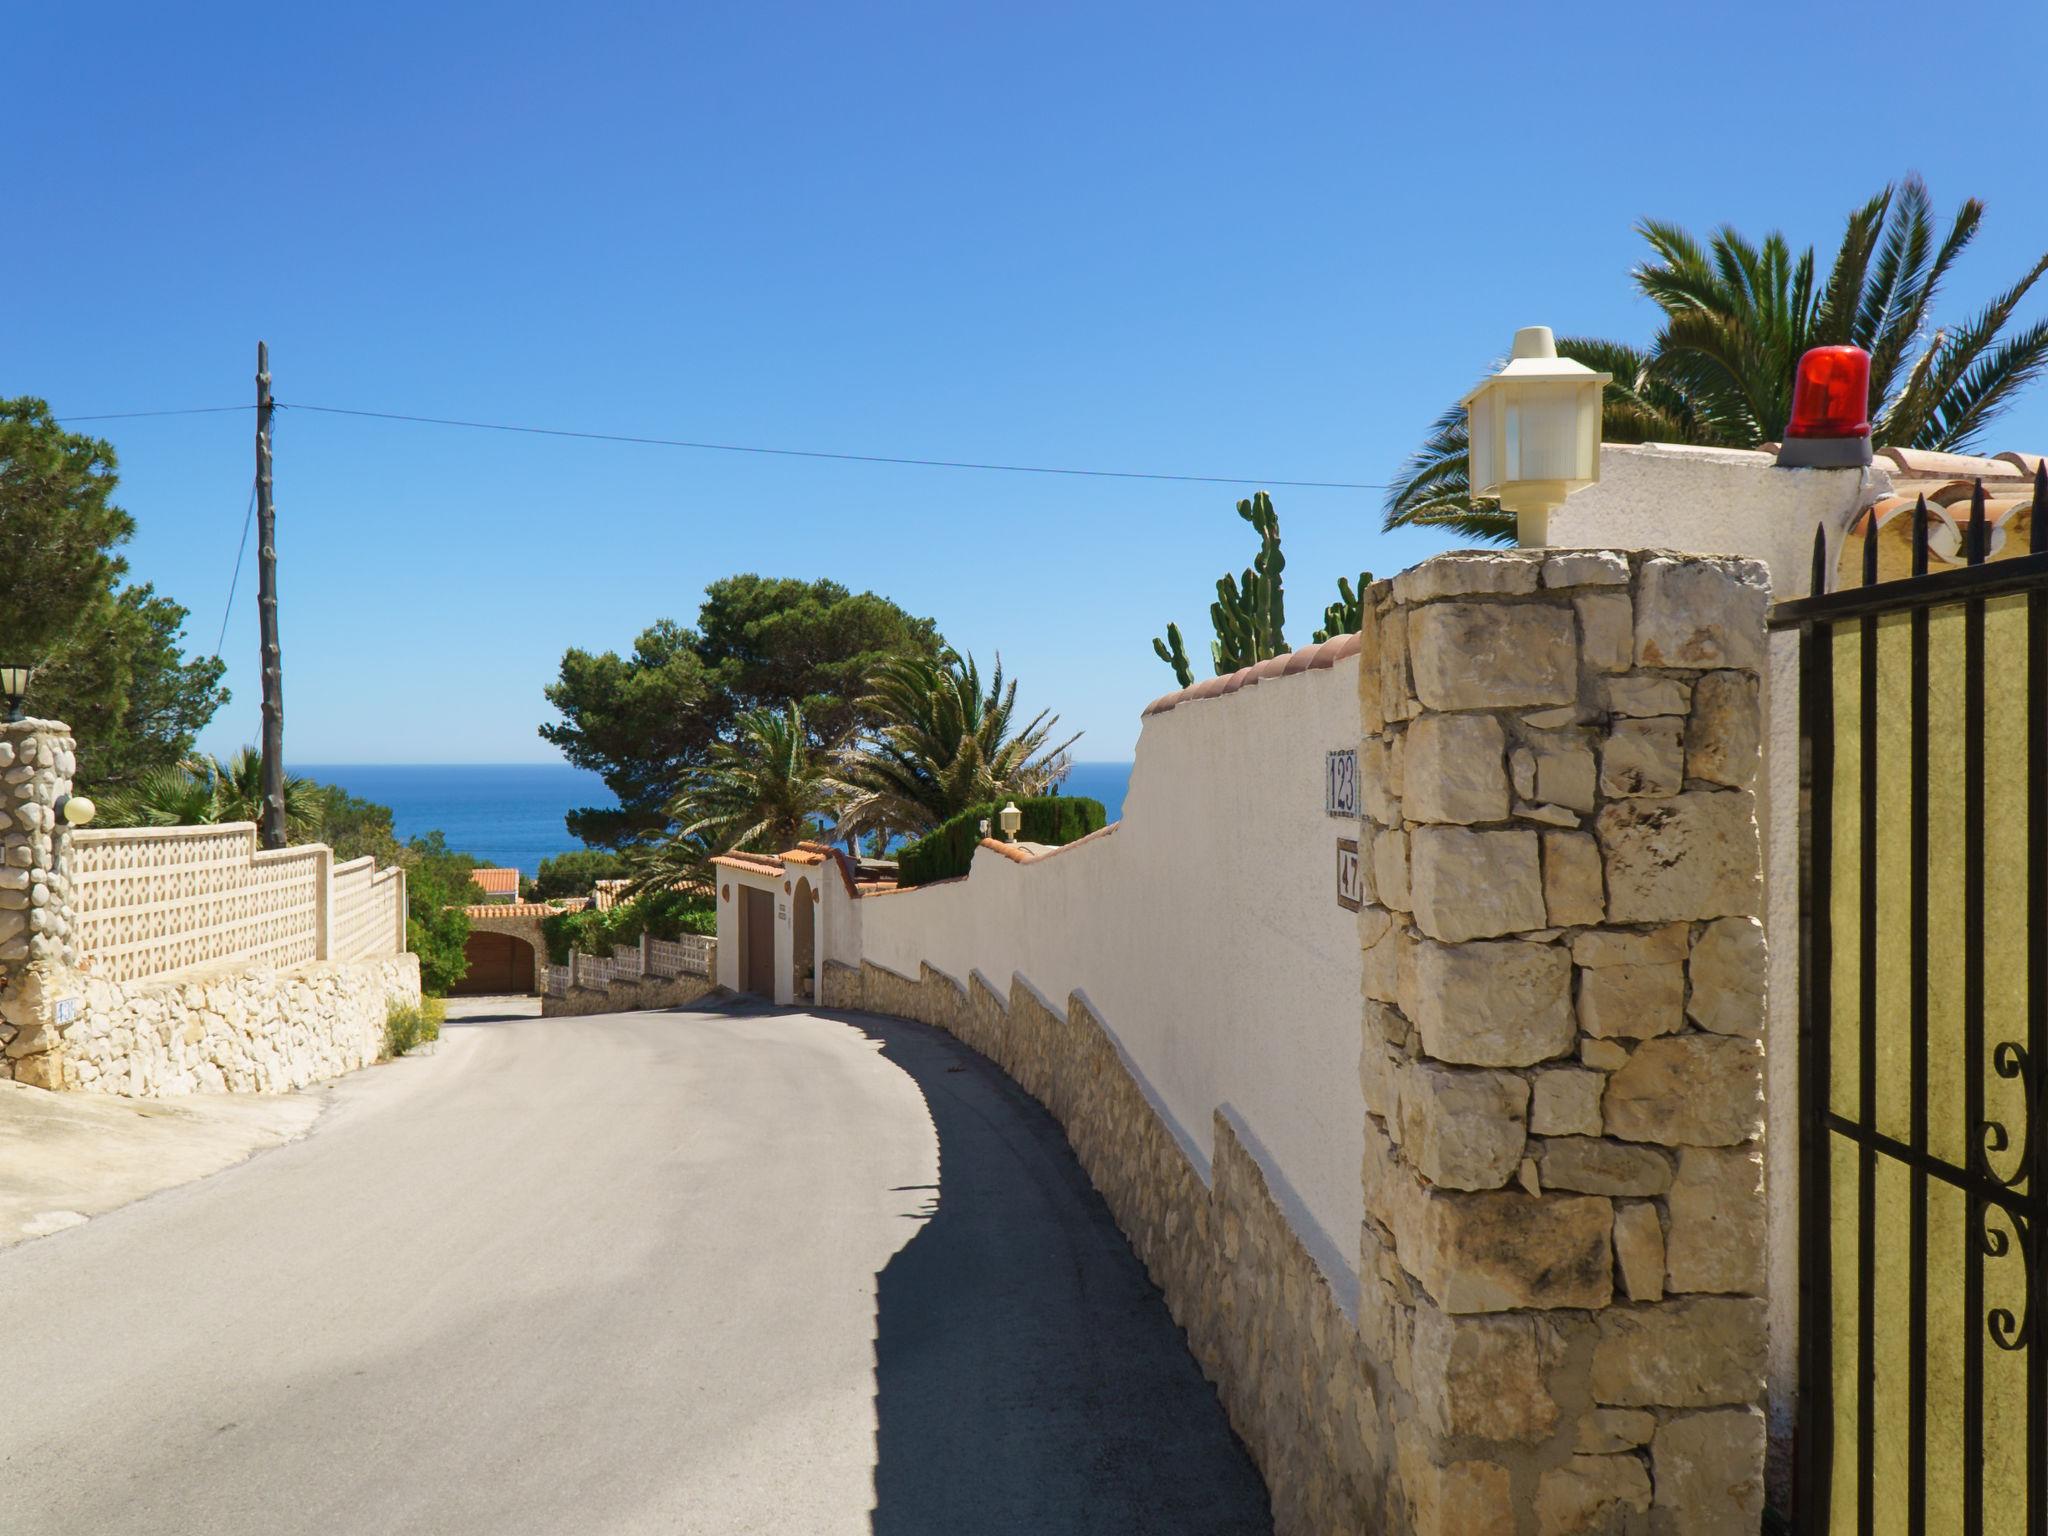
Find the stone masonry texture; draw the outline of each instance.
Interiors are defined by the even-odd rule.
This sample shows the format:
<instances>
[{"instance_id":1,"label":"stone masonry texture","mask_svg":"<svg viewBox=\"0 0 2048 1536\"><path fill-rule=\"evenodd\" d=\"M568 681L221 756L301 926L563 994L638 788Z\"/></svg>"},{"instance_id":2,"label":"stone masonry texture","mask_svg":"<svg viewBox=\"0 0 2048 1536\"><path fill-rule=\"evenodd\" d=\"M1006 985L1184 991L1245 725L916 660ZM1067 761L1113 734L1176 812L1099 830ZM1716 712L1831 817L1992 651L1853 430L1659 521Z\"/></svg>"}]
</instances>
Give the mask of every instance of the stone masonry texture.
<instances>
[{"instance_id":1,"label":"stone masonry texture","mask_svg":"<svg viewBox=\"0 0 2048 1536\"><path fill-rule=\"evenodd\" d=\"M1340 1307L1227 1114L1215 1115L1211 1179L1205 1183L1080 995L1053 1002L1029 983L827 964L819 981L825 1006L895 1014L946 1029L996 1062L1054 1113L1166 1300L1268 1482L1280 1535L1380 1532L1396 1536L1700 1536L1755 1527L1761 1512L1764 1366L1760 866L1753 794L1766 589L1760 567L1738 560L1645 553L1535 550L1444 555L1366 593L1359 684L1367 900L1360 913L1360 1113L1366 1130L1357 1318Z\"/></svg>"},{"instance_id":2,"label":"stone masonry texture","mask_svg":"<svg viewBox=\"0 0 2048 1536\"><path fill-rule=\"evenodd\" d=\"M1767 588L1760 567L1745 561L1652 553L1515 551L1447 555L1368 592L1360 673L1363 765L1406 760L1405 783L1364 794L1369 840L1407 849L1401 880L1380 879L1361 915L1367 1265L1358 1326L1397 1420L1380 1515L1384 1530L1534 1536L1626 1531L1678 1536L1756 1529L1761 1512L1764 1366L1760 862L1754 800ZM1418 789L1418 763L1440 776Z\"/></svg>"}]
</instances>

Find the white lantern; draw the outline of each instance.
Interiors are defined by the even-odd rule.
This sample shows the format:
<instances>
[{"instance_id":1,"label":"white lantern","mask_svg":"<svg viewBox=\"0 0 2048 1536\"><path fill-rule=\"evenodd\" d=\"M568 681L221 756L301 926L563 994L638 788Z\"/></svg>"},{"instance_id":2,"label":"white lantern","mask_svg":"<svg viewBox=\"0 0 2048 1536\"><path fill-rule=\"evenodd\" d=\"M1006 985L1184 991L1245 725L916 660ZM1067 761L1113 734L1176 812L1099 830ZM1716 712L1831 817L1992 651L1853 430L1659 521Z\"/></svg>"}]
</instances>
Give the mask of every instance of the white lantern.
<instances>
[{"instance_id":1,"label":"white lantern","mask_svg":"<svg viewBox=\"0 0 2048 1536\"><path fill-rule=\"evenodd\" d=\"M1006 839L1014 843L1021 825L1022 813L1012 800L1004 806L999 813L999 823Z\"/></svg>"},{"instance_id":2,"label":"white lantern","mask_svg":"<svg viewBox=\"0 0 2048 1536\"><path fill-rule=\"evenodd\" d=\"M1517 515L1518 540L1524 546L1539 546L1547 542L1547 517L1571 492L1598 481L1603 388L1613 377L1557 355L1551 329L1539 326L1517 330L1509 363L1460 401L1468 411L1470 492L1473 497L1497 496L1502 509Z\"/></svg>"},{"instance_id":3,"label":"white lantern","mask_svg":"<svg viewBox=\"0 0 2048 1536\"><path fill-rule=\"evenodd\" d=\"M20 721L23 717L23 704L28 691L33 670L31 667L18 665L0 665L0 698L4 698L6 707L5 719L10 723Z\"/></svg>"}]
</instances>

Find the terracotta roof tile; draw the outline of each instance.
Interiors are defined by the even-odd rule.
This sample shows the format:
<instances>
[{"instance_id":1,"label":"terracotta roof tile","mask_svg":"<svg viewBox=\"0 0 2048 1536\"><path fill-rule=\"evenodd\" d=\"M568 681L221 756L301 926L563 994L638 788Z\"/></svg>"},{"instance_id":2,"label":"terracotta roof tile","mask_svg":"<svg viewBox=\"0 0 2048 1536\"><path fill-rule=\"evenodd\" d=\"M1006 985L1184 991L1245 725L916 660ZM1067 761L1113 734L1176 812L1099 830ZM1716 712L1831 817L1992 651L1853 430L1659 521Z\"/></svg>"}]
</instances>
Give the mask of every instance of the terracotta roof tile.
<instances>
[{"instance_id":1,"label":"terracotta roof tile","mask_svg":"<svg viewBox=\"0 0 2048 1536\"><path fill-rule=\"evenodd\" d=\"M1141 718L1168 711L1184 703L1224 696L1275 678L1310 670L1327 669L1340 660L1358 653L1362 638L1356 633L1350 633L1279 656L1272 657L1224 676L1211 678L1156 699L1142 711Z\"/></svg>"},{"instance_id":2,"label":"terracotta roof tile","mask_svg":"<svg viewBox=\"0 0 2048 1536\"><path fill-rule=\"evenodd\" d=\"M515 868L486 867L474 869L471 873L472 880L488 894L495 895L503 894L517 896L521 872Z\"/></svg>"}]
</instances>

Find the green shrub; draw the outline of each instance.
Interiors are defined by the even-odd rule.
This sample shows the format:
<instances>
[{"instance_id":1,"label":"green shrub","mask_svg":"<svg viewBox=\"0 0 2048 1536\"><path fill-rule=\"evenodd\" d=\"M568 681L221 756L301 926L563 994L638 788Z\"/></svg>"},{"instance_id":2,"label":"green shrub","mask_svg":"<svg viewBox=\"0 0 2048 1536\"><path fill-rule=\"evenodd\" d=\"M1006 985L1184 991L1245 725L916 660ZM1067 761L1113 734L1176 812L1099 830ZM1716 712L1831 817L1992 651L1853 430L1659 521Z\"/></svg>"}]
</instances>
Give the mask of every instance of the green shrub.
<instances>
[{"instance_id":1,"label":"green shrub","mask_svg":"<svg viewBox=\"0 0 2048 1536\"><path fill-rule=\"evenodd\" d=\"M387 1012L384 1056L393 1059L407 1054L421 1045L438 1039L445 1014L445 1003L440 998L424 997L421 1004L393 1006Z\"/></svg>"},{"instance_id":2,"label":"green shrub","mask_svg":"<svg viewBox=\"0 0 2048 1536\"><path fill-rule=\"evenodd\" d=\"M602 849L580 849L543 859L531 884L531 900L590 895L599 880L618 878L626 873L624 856L615 851Z\"/></svg>"},{"instance_id":3,"label":"green shrub","mask_svg":"<svg viewBox=\"0 0 2048 1536\"><path fill-rule=\"evenodd\" d=\"M566 965L571 949L593 956L609 956L618 949L638 945L643 932L657 939L673 940L687 933L716 935L716 911L707 893L657 890L602 911L592 908L554 914L542 920L541 928L550 964Z\"/></svg>"},{"instance_id":4,"label":"green shrub","mask_svg":"<svg viewBox=\"0 0 2048 1536\"><path fill-rule=\"evenodd\" d=\"M897 851L899 883L917 885L967 874L981 837L980 823L986 819L997 834L1000 802L970 808ZM1015 801L1022 816L1018 840L1059 846L1076 840L1107 825L1106 809L1101 802L1087 797L1047 796Z\"/></svg>"}]
</instances>

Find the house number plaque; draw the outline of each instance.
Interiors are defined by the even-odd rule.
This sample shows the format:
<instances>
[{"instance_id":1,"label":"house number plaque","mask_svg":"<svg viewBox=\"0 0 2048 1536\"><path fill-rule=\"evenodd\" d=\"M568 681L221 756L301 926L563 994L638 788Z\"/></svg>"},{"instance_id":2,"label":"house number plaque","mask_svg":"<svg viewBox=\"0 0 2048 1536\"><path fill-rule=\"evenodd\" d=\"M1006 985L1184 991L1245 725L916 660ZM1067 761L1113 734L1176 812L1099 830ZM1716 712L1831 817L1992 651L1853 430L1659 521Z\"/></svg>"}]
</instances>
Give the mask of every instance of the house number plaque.
<instances>
[{"instance_id":1,"label":"house number plaque","mask_svg":"<svg viewBox=\"0 0 2048 1536\"><path fill-rule=\"evenodd\" d=\"M1362 876L1358 842L1354 839L1338 839L1336 846L1337 901L1340 906L1354 911L1362 907Z\"/></svg>"},{"instance_id":2,"label":"house number plaque","mask_svg":"<svg viewBox=\"0 0 2048 1536\"><path fill-rule=\"evenodd\" d=\"M1355 748L1328 752L1326 756L1326 813L1331 816L1354 818L1358 817L1358 766Z\"/></svg>"}]
</instances>

